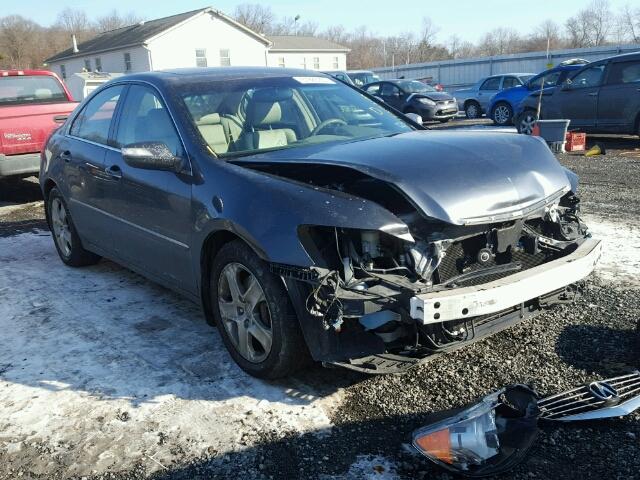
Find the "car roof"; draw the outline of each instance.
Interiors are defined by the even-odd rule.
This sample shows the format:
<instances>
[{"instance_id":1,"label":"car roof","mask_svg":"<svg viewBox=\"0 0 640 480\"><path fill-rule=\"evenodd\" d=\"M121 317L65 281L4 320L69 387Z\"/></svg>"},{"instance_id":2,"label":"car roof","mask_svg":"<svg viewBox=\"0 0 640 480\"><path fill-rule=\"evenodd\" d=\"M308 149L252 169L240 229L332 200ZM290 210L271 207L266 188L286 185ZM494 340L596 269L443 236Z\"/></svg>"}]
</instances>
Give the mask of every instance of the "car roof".
<instances>
[{"instance_id":1,"label":"car roof","mask_svg":"<svg viewBox=\"0 0 640 480\"><path fill-rule=\"evenodd\" d=\"M56 77L57 76L54 72L47 70L38 70L26 69L22 70L16 69L12 69L4 70L0 69L0 76L4 77L11 76L52 76Z\"/></svg>"}]
</instances>

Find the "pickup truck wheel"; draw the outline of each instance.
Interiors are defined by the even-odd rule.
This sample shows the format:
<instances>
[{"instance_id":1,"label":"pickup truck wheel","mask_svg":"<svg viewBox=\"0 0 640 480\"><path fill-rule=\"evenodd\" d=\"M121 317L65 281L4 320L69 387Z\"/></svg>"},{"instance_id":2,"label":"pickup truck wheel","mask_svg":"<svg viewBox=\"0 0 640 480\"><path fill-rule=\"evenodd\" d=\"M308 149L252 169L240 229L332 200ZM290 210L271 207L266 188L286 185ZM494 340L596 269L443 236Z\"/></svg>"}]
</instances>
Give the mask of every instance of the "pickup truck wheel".
<instances>
[{"instance_id":1,"label":"pickup truck wheel","mask_svg":"<svg viewBox=\"0 0 640 480\"><path fill-rule=\"evenodd\" d=\"M287 376L308 362L309 354L299 324L288 295L280 278L270 272L268 265L257 256L244 242L237 240L224 245L214 259L211 274L211 303L214 316L224 343L235 362L246 372L253 376L271 379Z\"/></svg>"},{"instance_id":2,"label":"pickup truck wheel","mask_svg":"<svg viewBox=\"0 0 640 480\"><path fill-rule=\"evenodd\" d=\"M518 133L529 135L533 134L533 128L535 124L536 120L536 113L532 110L526 110L518 117L516 128L517 126Z\"/></svg>"},{"instance_id":3,"label":"pickup truck wheel","mask_svg":"<svg viewBox=\"0 0 640 480\"><path fill-rule=\"evenodd\" d=\"M47 219L54 241L56 249L62 261L68 266L77 267L92 265L97 263L101 257L84 249L76 230L69 211L63 198L55 186L49 193L47 201Z\"/></svg>"},{"instance_id":4,"label":"pickup truck wheel","mask_svg":"<svg viewBox=\"0 0 640 480\"><path fill-rule=\"evenodd\" d=\"M470 119L476 119L480 117L481 115L481 109L479 104L475 102L469 102L465 107L465 113L467 118Z\"/></svg>"},{"instance_id":5,"label":"pickup truck wheel","mask_svg":"<svg viewBox=\"0 0 640 480\"><path fill-rule=\"evenodd\" d=\"M512 121L513 112L511 106L508 104L503 102L497 104L493 109L492 114L492 118L495 124L501 126L505 126L511 123Z\"/></svg>"}]
</instances>

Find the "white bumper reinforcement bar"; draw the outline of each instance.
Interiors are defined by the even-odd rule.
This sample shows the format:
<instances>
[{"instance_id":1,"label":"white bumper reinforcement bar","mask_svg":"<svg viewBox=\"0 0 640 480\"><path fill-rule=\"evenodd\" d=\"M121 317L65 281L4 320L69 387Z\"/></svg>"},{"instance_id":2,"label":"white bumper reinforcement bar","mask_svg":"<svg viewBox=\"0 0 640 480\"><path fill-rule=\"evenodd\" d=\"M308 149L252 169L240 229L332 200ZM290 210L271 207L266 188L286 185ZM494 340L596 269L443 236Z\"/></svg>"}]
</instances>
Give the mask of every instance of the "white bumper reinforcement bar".
<instances>
[{"instance_id":1,"label":"white bumper reinforcement bar","mask_svg":"<svg viewBox=\"0 0 640 480\"><path fill-rule=\"evenodd\" d=\"M427 293L415 296L410 299L410 316L424 324L436 323L495 313L552 292L583 279L592 272L601 255L602 248L600 240L587 239L572 253L564 257L494 281L481 285Z\"/></svg>"}]
</instances>

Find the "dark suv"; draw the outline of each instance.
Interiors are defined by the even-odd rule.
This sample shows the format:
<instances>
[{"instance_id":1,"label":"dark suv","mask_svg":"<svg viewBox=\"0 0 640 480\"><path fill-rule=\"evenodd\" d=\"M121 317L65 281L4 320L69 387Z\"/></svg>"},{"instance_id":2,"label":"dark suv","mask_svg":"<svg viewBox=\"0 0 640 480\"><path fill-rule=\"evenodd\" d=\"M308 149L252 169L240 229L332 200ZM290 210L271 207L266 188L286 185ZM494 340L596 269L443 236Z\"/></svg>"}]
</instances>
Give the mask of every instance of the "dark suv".
<instances>
[{"instance_id":1,"label":"dark suv","mask_svg":"<svg viewBox=\"0 0 640 480\"><path fill-rule=\"evenodd\" d=\"M631 53L617 56L591 63L579 70L563 83L553 88L545 89L542 94L541 119L571 119L570 127L586 132L597 133L640 134L640 53ZM535 92L524 99L519 106L516 125L520 133L530 134L535 121L539 92Z\"/></svg>"}]
</instances>

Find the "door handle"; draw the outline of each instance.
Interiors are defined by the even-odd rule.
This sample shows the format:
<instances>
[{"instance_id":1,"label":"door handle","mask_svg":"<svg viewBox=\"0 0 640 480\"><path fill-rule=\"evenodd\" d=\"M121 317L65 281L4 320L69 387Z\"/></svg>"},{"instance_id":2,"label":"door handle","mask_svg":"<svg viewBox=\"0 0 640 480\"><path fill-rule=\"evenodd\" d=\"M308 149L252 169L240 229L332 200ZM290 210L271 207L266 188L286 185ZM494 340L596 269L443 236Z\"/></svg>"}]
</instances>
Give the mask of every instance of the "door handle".
<instances>
[{"instance_id":1,"label":"door handle","mask_svg":"<svg viewBox=\"0 0 640 480\"><path fill-rule=\"evenodd\" d=\"M122 178L122 172L121 168L117 165L113 165L105 169L105 173L111 178L117 180L118 180Z\"/></svg>"},{"instance_id":2,"label":"door handle","mask_svg":"<svg viewBox=\"0 0 640 480\"><path fill-rule=\"evenodd\" d=\"M597 96L598 94L598 92L592 92L587 94L589 96Z\"/></svg>"},{"instance_id":3,"label":"door handle","mask_svg":"<svg viewBox=\"0 0 640 480\"><path fill-rule=\"evenodd\" d=\"M68 163L71 161L72 157L71 152L67 150L60 153L59 157L66 163Z\"/></svg>"}]
</instances>

